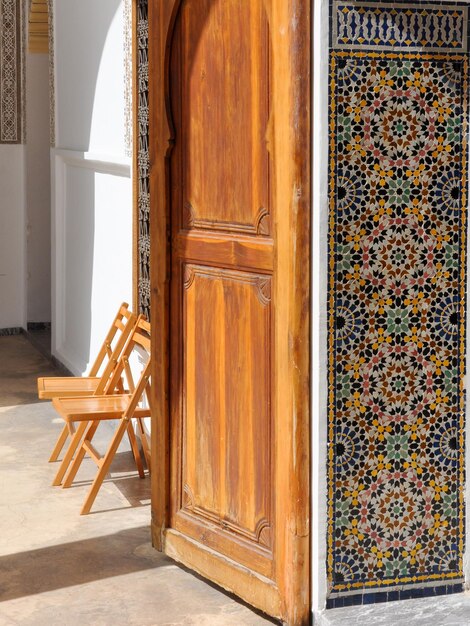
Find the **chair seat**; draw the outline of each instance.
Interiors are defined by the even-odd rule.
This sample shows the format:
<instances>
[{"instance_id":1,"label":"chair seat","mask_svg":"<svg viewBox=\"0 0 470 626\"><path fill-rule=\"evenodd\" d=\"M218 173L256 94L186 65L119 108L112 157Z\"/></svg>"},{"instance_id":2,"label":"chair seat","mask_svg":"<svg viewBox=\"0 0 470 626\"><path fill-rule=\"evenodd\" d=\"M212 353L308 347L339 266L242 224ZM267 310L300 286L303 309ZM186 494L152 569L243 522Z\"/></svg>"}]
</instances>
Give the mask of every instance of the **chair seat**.
<instances>
[{"instance_id":1,"label":"chair seat","mask_svg":"<svg viewBox=\"0 0 470 626\"><path fill-rule=\"evenodd\" d=\"M106 419L118 419L122 417L130 401L131 395L127 394L114 395L85 397L75 397L53 398L53 405L58 412L66 422L101 420ZM150 408L137 408L133 413L132 417L137 418L150 417Z\"/></svg>"},{"instance_id":2,"label":"chair seat","mask_svg":"<svg viewBox=\"0 0 470 626\"><path fill-rule=\"evenodd\" d=\"M93 395L101 379L97 377L43 377L38 379L37 383L38 389L38 395L40 399L51 400L57 397L67 397L88 396Z\"/></svg>"}]
</instances>

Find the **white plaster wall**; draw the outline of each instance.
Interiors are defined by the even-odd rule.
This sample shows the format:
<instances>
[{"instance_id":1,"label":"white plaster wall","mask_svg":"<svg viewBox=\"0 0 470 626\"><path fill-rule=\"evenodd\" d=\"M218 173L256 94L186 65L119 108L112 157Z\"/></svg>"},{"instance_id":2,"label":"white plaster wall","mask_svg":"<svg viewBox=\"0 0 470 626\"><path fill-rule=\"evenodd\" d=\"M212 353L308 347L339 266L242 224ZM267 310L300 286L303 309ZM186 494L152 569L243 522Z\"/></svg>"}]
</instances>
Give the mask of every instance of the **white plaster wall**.
<instances>
[{"instance_id":1,"label":"white plaster wall","mask_svg":"<svg viewBox=\"0 0 470 626\"><path fill-rule=\"evenodd\" d=\"M123 10L123 0L55 0L55 46L57 147L111 155L125 155L124 132L124 118L125 112L124 97Z\"/></svg>"},{"instance_id":2,"label":"white plaster wall","mask_svg":"<svg viewBox=\"0 0 470 626\"><path fill-rule=\"evenodd\" d=\"M51 204L49 144L49 58L47 54L32 54L28 53L26 57L26 133L27 137L26 152L26 199L27 231L27 322L51 322L51 238L50 234L51 224Z\"/></svg>"},{"instance_id":3,"label":"white plaster wall","mask_svg":"<svg viewBox=\"0 0 470 626\"><path fill-rule=\"evenodd\" d=\"M0 201L0 329L26 326L25 255L25 216L24 173L25 151L23 145L0 145L0 184L1 188Z\"/></svg>"},{"instance_id":4,"label":"white plaster wall","mask_svg":"<svg viewBox=\"0 0 470 626\"><path fill-rule=\"evenodd\" d=\"M55 0L56 149L52 150L53 218L53 354L77 375L87 371L121 302L132 303L132 189L129 158L125 156L123 29L123 0Z\"/></svg>"},{"instance_id":5,"label":"white plaster wall","mask_svg":"<svg viewBox=\"0 0 470 626\"><path fill-rule=\"evenodd\" d=\"M313 160L312 261L312 344L311 348L312 376L312 405L311 409L312 429L312 609L315 615L325 608L327 593L326 559L327 555L327 401L328 377L327 346L327 280L328 272L327 261L328 209L328 13L329 9L328 0L318 0L314 4L313 37L313 119L312 148Z\"/></svg>"}]
</instances>

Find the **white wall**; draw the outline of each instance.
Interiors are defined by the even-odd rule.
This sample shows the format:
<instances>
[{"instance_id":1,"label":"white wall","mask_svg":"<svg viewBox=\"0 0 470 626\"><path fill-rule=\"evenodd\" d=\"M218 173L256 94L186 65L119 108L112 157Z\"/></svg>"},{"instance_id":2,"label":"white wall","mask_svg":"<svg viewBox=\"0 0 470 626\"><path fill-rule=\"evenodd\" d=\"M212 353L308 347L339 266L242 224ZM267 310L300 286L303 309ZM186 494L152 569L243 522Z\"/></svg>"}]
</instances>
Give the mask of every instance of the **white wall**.
<instances>
[{"instance_id":1,"label":"white wall","mask_svg":"<svg viewBox=\"0 0 470 626\"><path fill-rule=\"evenodd\" d=\"M0 198L0 329L18 327L25 327L26 323L25 240L25 208L24 185L24 171L25 151L23 145L0 145L0 185L1 189Z\"/></svg>"},{"instance_id":2,"label":"white wall","mask_svg":"<svg viewBox=\"0 0 470 626\"><path fill-rule=\"evenodd\" d=\"M327 358L327 283L328 269L327 265L328 217L328 20L329 4L328 0L321 0L314 3L313 36L313 128L312 149L313 159L312 262L312 344L311 348L312 370L312 405L311 410L312 434L312 608L314 613L318 613L325 608L327 593L327 578L326 569L327 547L327 415L328 365Z\"/></svg>"},{"instance_id":3,"label":"white wall","mask_svg":"<svg viewBox=\"0 0 470 626\"><path fill-rule=\"evenodd\" d=\"M49 115L49 58L47 54L28 54L26 56L26 133L27 137L26 152L26 192L27 236L27 322L51 322L51 271L50 248L51 213Z\"/></svg>"},{"instance_id":4,"label":"white wall","mask_svg":"<svg viewBox=\"0 0 470 626\"><path fill-rule=\"evenodd\" d=\"M132 302L132 189L130 174L130 159L125 156L125 114L124 91L123 16L122 0L55 0L56 149L52 151L53 215L53 354L73 372L79 374L86 372L121 301Z\"/></svg>"}]
</instances>

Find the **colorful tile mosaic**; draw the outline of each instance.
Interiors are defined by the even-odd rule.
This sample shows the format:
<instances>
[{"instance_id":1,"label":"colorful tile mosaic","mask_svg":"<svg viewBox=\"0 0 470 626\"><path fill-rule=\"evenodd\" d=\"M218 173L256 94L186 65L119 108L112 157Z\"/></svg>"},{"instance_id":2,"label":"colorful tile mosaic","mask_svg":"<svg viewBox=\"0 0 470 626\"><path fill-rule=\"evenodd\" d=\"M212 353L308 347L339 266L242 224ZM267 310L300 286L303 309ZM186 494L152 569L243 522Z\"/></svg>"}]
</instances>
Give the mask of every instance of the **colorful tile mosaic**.
<instances>
[{"instance_id":1,"label":"colorful tile mosaic","mask_svg":"<svg viewBox=\"0 0 470 626\"><path fill-rule=\"evenodd\" d=\"M371 46L375 49L391 49L404 48L408 51L414 50L437 51L466 51L468 38L467 33L468 22L467 17L467 7L463 6L415 4L391 4L372 2L363 2L339 1L334 3L333 39L335 48L362 49L366 46Z\"/></svg>"},{"instance_id":2,"label":"colorful tile mosaic","mask_svg":"<svg viewBox=\"0 0 470 626\"><path fill-rule=\"evenodd\" d=\"M466 236L467 185L468 55L451 53L418 52L382 50L407 13L412 17L415 5L374 4L383 25L377 51L330 50L329 385L329 481L328 574L331 593L443 581L456 582L463 577L464 525L464 415ZM428 16L443 9L433 5L426 7ZM355 10L359 16L361 5L356 1ZM339 12L344 3L334 4Z\"/></svg>"}]
</instances>

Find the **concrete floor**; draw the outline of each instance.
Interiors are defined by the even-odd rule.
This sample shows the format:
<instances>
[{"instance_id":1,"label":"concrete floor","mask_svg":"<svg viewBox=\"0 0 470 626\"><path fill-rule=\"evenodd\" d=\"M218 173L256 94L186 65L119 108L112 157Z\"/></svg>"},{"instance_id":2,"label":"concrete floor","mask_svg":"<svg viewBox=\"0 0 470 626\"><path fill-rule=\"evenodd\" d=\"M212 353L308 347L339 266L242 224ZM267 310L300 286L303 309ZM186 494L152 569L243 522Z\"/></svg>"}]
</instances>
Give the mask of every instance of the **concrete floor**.
<instances>
[{"instance_id":1,"label":"concrete floor","mask_svg":"<svg viewBox=\"0 0 470 626\"><path fill-rule=\"evenodd\" d=\"M150 500L148 479L138 479L129 451L124 448L117 455L110 477L103 485L90 515L80 516L79 511L96 469L92 462L84 462L73 488L66 490L50 487L57 465L46 461L62 425L49 402L37 402L36 376L57 374L47 360L39 354L23 336L0 337L0 626L20 625L25 626L260 626L273 623L174 563L151 548L149 532ZM101 444L109 438L109 429L101 432Z\"/></svg>"}]
</instances>

